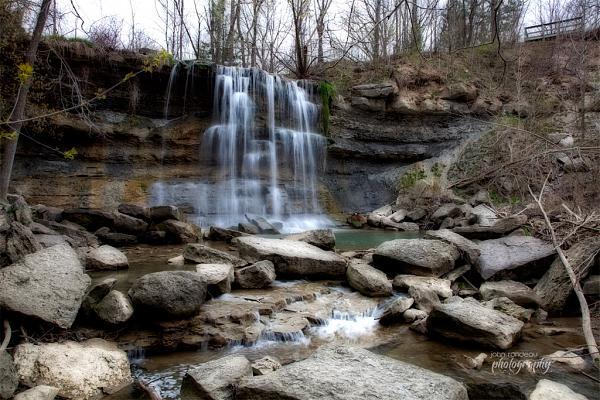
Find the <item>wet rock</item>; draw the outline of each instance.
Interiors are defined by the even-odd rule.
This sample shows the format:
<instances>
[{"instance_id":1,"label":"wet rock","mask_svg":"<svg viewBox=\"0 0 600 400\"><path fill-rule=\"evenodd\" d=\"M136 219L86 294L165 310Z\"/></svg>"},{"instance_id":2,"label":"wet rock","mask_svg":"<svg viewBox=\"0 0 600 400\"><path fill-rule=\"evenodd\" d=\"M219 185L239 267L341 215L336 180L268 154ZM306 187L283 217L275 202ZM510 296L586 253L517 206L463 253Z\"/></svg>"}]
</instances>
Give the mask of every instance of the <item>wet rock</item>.
<instances>
[{"instance_id":1,"label":"wet rock","mask_svg":"<svg viewBox=\"0 0 600 400\"><path fill-rule=\"evenodd\" d=\"M259 228L254 225L250 223L239 223L238 226L238 230L244 233L251 234L259 234L260 232Z\"/></svg>"},{"instance_id":2,"label":"wet rock","mask_svg":"<svg viewBox=\"0 0 600 400\"><path fill-rule=\"evenodd\" d=\"M309 320L305 317L296 313L288 312L281 312L275 314L270 320L268 326L263 333L264 337L270 340L279 341L290 341L296 339L304 333L310 326Z\"/></svg>"},{"instance_id":3,"label":"wet rock","mask_svg":"<svg viewBox=\"0 0 600 400\"><path fill-rule=\"evenodd\" d=\"M242 400L274 399L323 400L343 399L354 400L369 398L391 399L396 398L411 400L428 398L439 400L467 400L467 392L463 385L451 378L399 361L358 348L339 346L325 346L320 348L311 356L304 360L289 364L270 374L243 379L239 386L236 398Z\"/></svg>"},{"instance_id":4,"label":"wet rock","mask_svg":"<svg viewBox=\"0 0 600 400\"><path fill-rule=\"evenodd\" d=\"M584 283L582 289L584 293L585 294L589 296L600 296L600 275L592 275L587 278Z\"/></svg>"},{"instance_id":5,"label":"wet rock","mask_svg":"<svg viewBox=\"0 0 600 400\"><path fill-rule=\"evenodd\" d=\"M480 251L480 256L477 263L477 268L481 276L485 279L505 277L512 279L525 279L539 274L540 270L544 271L555 252L554 248L551 244L540 239L528 236L511 236L503 238L488 240L479 243Z\"/></svg>"},{"instance_id":6,"label":"wet rock","mask_svg":"<svg viewBox=\"0 0 600 400\"><path fill-rule=\"evenodd\" d=\"M379 319L379 323L383 325L388 325L404 321L404 312L408 310L414 303L414 299L410 297L399 297L387 306L386 306Z\"/></svg>"},{"instance_id":7,"label":"wet rock","mask_svg":"<svg viewBox=\"0 0 600 400\"><path fill-rule=\"evenodd\" d=\"M534 313L534 310L525 308L515 303L510 299L506 297L497 297L485 302L481 303L485 306L492 309L497 310L513 317L525 322L529 321Z\"/></svg>"},{"instance_id":8,"label":"wet rock","mask_svg":"<svg viewBox=\"0 0 600 400\"><path fill-rule=\"evenodd\" d=\"M0 399L8 399L12 397L18 386L19 382L19 378L13 359L9 353L3 350L0 353Z\"/></svg>"},{"instance_id":9,"label":"wet rock","mask_svg":"<svg viewBox=\"0 0 600 400\"><path fill-rule=\"evenodd\" d=\"M198 264L195 269L202 279L206 282L208 291L212 296L216 297L222 294L231 292L231 286L234 279L234 267L230 264L219 264Z\"/></svg>"},{"instance_id":10,"label":"wet rock","mask_svg":"<svg viewBox=\"0 0 600 400\"><path fill-rule=\"evenodd\" d=\"M414 300L414 304L417 309L424 311L429 314L435 307L441 303L437 295L433 290L429 290L423 287L415 286L417 287L409 287L408 293Z\"/></svg>"},{"instance_id":11,"label":"wet rock","mask_svg":"<svg viewBox=\"0 0 600 400\"><path fill-rule=\"evenodd\" d=\"M385 271L426 276L434 276L438 277L454 268L454 263L459 257L459 253L456 247L448 243L436 240L422 239L399 239L385 242L378 246L373 256L373 261L376 267Z\"/></svg>"},{"instance_id":12,"label":"wet rock","mask_svg":"<svg viewBox=\"0 0 600 400\"><path fill-rule=\"evenodd\" d=\"M87 253L86 260L86 268L90 270L112 270L125 269L129 268L128 260L125 254L119 250L109 245L104 245L91 250Z\"/></svg>"},{"instance_id":13,"label":"wet rock","mask_svg":"<svg viewBox=\"0 0 600 400\"><path fill-rule=\"evenodd\" d=\"M475 264L480 254L479 246L472 241L448 229L441 229L434 231L426 231L426 237L441 240L456 246L463 255L465 260L471 264Z\"/></svg>"},{"instance_id":14,"label":"wet rock","mask_svg":"<svg viewBox=\"0 0 600 400\"><path fill-rule=\"evenodd\" d=\"M211 226L208 233L207 238L208 240L217 241L224 241L230 243L234 238L246 235L246 233L239 231Z\"/></svg>"},{"instance_id":15,"label":"wet rock","mask_svg":"<svg viewBox=\"0 0 600 400\"><path fill-rule=\"evenodd\" d=\"M497 383L495 382L472 382L467 384L468 395L470 400L527 400L527 396L522 392L520 387L514 383L504 382Z\"/></svg>"},{"instance_id":16,"label":"wet rock","mask_svg":"<svg viewBox=\"0 0 600 400\"><path fill-rule=\"evenodd\" d=\"M99 399L108 394L116 392L133 381L126 353L118 348L115 344L101 339L91 339L84 342L49 343L38 345L29 343L18 345L15 350L15 362L21 382L28 386L35 386L39 384L49 385L59 389L58 395L63 398L80 400Z\"/></svg>"},{"instance_id":17,"label":"wet rock","mask_svg":"<svg viewBox=\"0 0 600 400\"><path fill-rule=\"evenodd\" d=\"M58 393L59 389L55 387L51 386L43 385L39 385L20 393L15 396L13 400L53 400Z\"/></svg>"},{"instance_id":18,"label":"wet rock","mask_svg":"<svg viewBox=\"0 0 600 400\"><path fill-rule=\"evenodd\" d=\"M136 309L144 312L149 316L158 319L185 318L198 313L206 295L206 283L196 272L182 271L163 271L145 275L137 279L133 284L128 293Z\"/></svg>"},{"instance_id":19,"label":"wet rock","mask_svg":"<svg viewBox=\"0 0 600 400\"><path fill-rule=\"evenodd\" d=\"M270 356L266 356L262 358L257 360L256 360L251 364L253 375L256 376L265 375L281 368L282 366L278 360Z\"/></svg>"},{"instance_id":20,"label":"wet rock","mask_svg":"<svg viewBox=\"0 0 600 400\"><path fill-rule=\"evenodd\" d=\"M157 230L166 232L166 240L173 243L194 243L199 241L200 237L199 233L199 228L191 224L181 221L173 219L167 219L156 225Z\"/></svg>"},{"instance_id":21,"label":"wet rock","mask_svg":"<svg viewBox=\"0 0 600 400\"><path fill-rule=\"evenodd\" d=\"M452 301L437 305L429 315L427 325L430 334L459 342L474 343L488 347L503 349L508 349L519 339L524 323L515 318L498 311L487 308L476 301L457 297Z\"/></svg>"},{"instance_id":22,"label":"wet rock","mask_svg":"<svg viewBox=\"0 0 600 400\"><path fill-rule=\"evenodd\" d=\"M167 220L176 220L180 221L183 219L180 210L175 206L154 206L156 207L151 207L147 210L147 214L150 219L156 224L160 223Z\"/></svg>"},{"instance_id":23,"label":"wet rock","mask_svg":"<svg viewBox=\"0 0 600 400\"><path fill-rule=\"evenodd\" d=\"M453 228L453 231L469 239L478 239L482 240L486 239L502 237L519 228L527 222L527 216L521 214L496 220L490 225L482 225L481 222L479 224L466 226L460 226ZM481 206L476 206L474 210Z\"/></svg>"},{"instance_id":24,"label":"wet rock","mask_svg":"<svg viewBox=\"0 0 600 400\"><path fill-rule=\"evenodd\" d=\"M405 321L406 322L410 323L427 318L428 317L428 313L424 311L413 308L410 308L403 313L403 317Z\"/></svg>"},{"instance_id":25,"label":"wet rock","mask_svg":"<svg viewBox=\"0 0 600 400\"><path fill-rule=\"evenodd\" d=\"M64 328L69 328L74 321L90 281L90 277L86 275L76 253L69 245L57 245L26 256L19 262L0 270L0 304L2 308L38 318Z\"/></svg>"},{"instance_id":26,"label":"wet rock","mask_svg":"<svg viewBox=\"0 0 600 400\"><path fill-rule=\"evenodd\" d=\"M270 286L271 284L276 278L275 268L273 263L267 260L263 260L246 267L239 269L235 271L235 280L237 284L243 288L251 289L254 288L264 288Z\"/></svg>"},{"instance_id":27,"label":"wet rock","mask_svg":"<svg viewBox=\"0 0 600 400\"><path fill-rule=\"evenodd\" d=\"M518 305L525 307L531 307L536 308L540 305L541 301L537 294L531 288L524 284L519 282L508 280L502 280L504 281L487 282L483 283L479 289L483 300L489 300L500 297L506 297Z\"/></svg>"},{"instance_id":28,"label":"wet rock","mask_svg":"<svg viewBox=\"0 0 600 400\"><path fill-rule=\"evenodd\" d=\"M188 244L184 249L183 256L186 261L190 262L210 264L231 264L235 267L245 266L248 263L240 258L223 251L212 248L206 245L193 243L195 244Z\"/></svg>"},{"instance_id":29,"label":"wet rock","mask_svg":"<svg viewBox=\"0 0 600 400\"><path fill-rule=\"evenodd\" d=\"M128 203L121 203L117 209L119 213L127 215L135 218L140 219L145 221L148 220L148 213L147 209L142 206L134 204Z\"/></svg>"},{"instance_id":30,"label":"wet rock","mask_svg":"<svg viewBox=\"0 0 600 400\"><path fill-rule=\"evenodd\" d=\"M373 297L384 297L392 295L392 285L385 273L359 260L354 259L350 261L346 273L347 280L350 286L366 296Z\"/></svg>"},{"instance_id":31,"label":"wet rock","mask_svg":"<svg viewBox=\"0 0 600 400\"><path fill-rule=\"evenodd\" d=\"M252 376L252 368L250 362L247 358L241 355L230 355L228 356L209 361L189 370L183 380L181 390L181 400L188 400L207 399L216 400L233 400L235 397L237 385L243 377Z\"/></svg>"},{"instance_id":32,"label":"wet rock","mask_svg":"<svg viewBox=\"0 0 600 400\"><path fill-rule=\"evenodd\" d=\"M65 209L62 214L64 219L82 226L90 231L94 231L102 227L112 227L114 224L114 217L111 213L99 210L85 209Z\"/></svg>"},{"instance_id":33,"label":"wet rock","mask_svg":"<svg viewBox=\"0 0 600 400\"><path fill-rule=\"evenodd\" d=\"M114 230L118 232L130 234L138 236L143 234L147 231L148 227L148 223L142 219L137 218L129 215L118 212L114 213Z\"/></svg>"},{"instance_id":34,"label":"wet rock","mask_svg":"<svg viewBox=\"0 0 600 400\"><path fill-rule=\"evenodd\" d=\"M587 400L587 397L577 393L564 384L545 379L541 379L537 384L534 390L529 396L529 400Z\"/></svg>"},{"instance_id":35,"label":"wet rock","mask_svg":"<svg viewBox=\"0 0 600 400\"><path fill-rule=\"evenodd\" d=\"M271 239L255 237L241 237L234 240L240 251L240 256L249 262L256 262L262 260L270 260L275 266L277 276L298 277L344 277L346 272L346 260L333 252L328 252L307 243L278 239Z\"/></svg>"},{"instance_id":36,"label":"wet rock","mask_svg":"<svg viewBox=\"0 0 600 400\"><path fill-rule=\"evenodd\" d=\"M305 242L320 248L324 250L333 250L335 246L335 235L331 229L319 229L303 232L298 234L290 235L285 238L287 240L292 240Z\"/></svg>"},{"instance_id":37,"label":"wet rock","mask_svg":"<svg viewBox=\"0 0 600 400\"><path fill-rule=\"evenodd\" d=\"M573 291L570 279L560 259L557 257L552 263L550 267L542 277L534 288L535 291L542 301L542 308L551 313L556 313L561 311L564 307L568 298ZM600 237L597 236L588 238L573 245L572 247L565 251L565 255L576 275L581 278L586 277L594 261L594 255L600 251Z\"/></svg>"},{"instance_id":38,"label":"wet rock","mask_svg":"<svg viewBox=\"0 0 600 400\"><path fill-rule=\"evenodd\" d=\"M115 325L121 324L129 320L133 314L134 311L133 306L128 296L119 291L111 290L107 295L103 297L101 301L94 306L94 310L96 314L102 321Z\"/></svg>"}]
</instances>

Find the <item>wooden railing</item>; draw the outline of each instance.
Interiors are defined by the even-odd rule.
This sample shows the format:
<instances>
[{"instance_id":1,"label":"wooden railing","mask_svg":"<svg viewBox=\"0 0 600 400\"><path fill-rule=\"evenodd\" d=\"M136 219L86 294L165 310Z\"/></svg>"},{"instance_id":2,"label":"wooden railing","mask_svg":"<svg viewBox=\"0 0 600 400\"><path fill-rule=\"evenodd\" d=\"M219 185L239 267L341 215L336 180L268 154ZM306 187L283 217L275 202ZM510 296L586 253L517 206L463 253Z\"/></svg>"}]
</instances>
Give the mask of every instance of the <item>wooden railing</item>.
<instances>
[{"instance_id":1,"label":"wooden railing","mask_svg":"<svg viewBox=\"0 0 600 400\"><path fill-rule=\"evenodd\" d=\"M561 35L566 35L581 31L583 28L583 19L579 17L574 18L537 25L531 26L525 28L525 41L532 41L556 38Z\"/></svg>"}]
</instances>

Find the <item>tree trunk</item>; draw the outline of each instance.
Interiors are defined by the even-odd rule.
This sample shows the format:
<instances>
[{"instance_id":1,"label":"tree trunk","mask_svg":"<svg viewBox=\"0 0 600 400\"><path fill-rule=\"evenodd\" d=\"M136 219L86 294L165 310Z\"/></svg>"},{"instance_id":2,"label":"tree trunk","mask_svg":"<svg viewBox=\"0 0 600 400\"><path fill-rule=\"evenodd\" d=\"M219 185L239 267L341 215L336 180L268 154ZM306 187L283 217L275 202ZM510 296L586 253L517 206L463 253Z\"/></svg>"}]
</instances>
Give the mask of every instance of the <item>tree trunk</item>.
<instances>
[{"instance_id":1,"label":"tree trunk","mask_svg":"<svg viewBox=\"0 0 600 400\"><path fill-rule=\"evenodd\" d=\"M21 83L17 96L16 102L8 124L10 128L16 135L12 140L4 139L3 157L2 158L0 174L0 202L6 202L18 140L18 136L22 127L23 123L19 122L24 118L28 93L32 82L32 76L30 76ZM26 64L33 68L37 57L37 51L47 19L52 0L43 0L40 9L25 60Z\"/></svg>"}]
</instances>

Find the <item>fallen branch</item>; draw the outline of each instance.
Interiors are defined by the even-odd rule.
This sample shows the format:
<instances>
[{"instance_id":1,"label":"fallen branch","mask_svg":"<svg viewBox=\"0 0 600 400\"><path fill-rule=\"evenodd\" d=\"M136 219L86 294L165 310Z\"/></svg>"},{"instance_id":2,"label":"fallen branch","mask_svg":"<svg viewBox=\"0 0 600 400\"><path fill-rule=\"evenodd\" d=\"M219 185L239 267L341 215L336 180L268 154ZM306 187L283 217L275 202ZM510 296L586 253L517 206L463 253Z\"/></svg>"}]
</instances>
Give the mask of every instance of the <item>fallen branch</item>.
<instances>
[{"instance_id":1,"label":"fallen branch","mask_svg":"<svg viewBox=\"0 0 600 400\"><path fill-rule=\"evenodd\" d=\"M553 245L568 275L580 305L582 320L582 327L585 340L588 348L589 354L596 366L600 367L600 359L598 347L592 331L591 322L590 311L578 279L575 273L561 248L549 218L542 204L542 198L544 190L550 174L548 174L537 197L529 186L529 192L538 206L544 218L545 223L551 235Z\"/></svg>"},{"instance_id":2,"label":"fallen branch","mask_svg":"<svg viewBox=\"0 0 600 400\"><path fill-rule=\"evenodd\" d=\"M0 346L0 352L2 352L6 350L8 346L11 339L12 332L11 327L9 322L6 318L3 323L4 329L4 338L1 345Z\"/></svg>"},{"instance_id":3,"label":"fallen branch","mask_svg":"<svg viewBox=\"0 0 600 400\"><path fill-rule=\"evenodd\" d=\"M162 400L162 398L160 394L150 385L148 383L141 379L137 379L136 382L137 386L143 391L147 393L147 394L151 400Z\"/></svg>"}]
</instances>

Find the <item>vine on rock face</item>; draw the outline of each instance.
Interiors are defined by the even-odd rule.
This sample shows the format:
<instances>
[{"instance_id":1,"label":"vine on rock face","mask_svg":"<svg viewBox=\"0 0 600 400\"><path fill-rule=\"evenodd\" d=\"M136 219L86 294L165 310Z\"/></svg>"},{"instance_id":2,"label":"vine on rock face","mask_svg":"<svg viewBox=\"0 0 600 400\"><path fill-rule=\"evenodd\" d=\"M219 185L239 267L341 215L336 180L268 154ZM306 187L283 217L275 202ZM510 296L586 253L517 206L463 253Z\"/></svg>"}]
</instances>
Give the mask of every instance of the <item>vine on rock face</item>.
<instances>
[{"instance_id":1,"label":"vine on rock face","mask_svg":"<svg viewBox=\"0 0 600 400\"><path fill-rule=\"evenodd\" d=\"M326 81L322 81L319 85L319 91L321 96L322 104L322 112L321 110L322 117L323 131L326 137L329 135L329 130L330 108L335 94L335 90L334 86L330 83Z\"/></svg>"}]
</instances>

